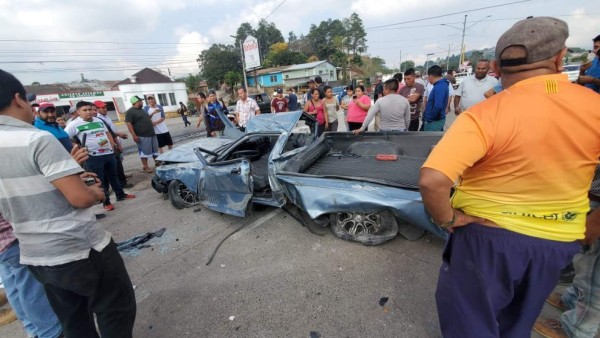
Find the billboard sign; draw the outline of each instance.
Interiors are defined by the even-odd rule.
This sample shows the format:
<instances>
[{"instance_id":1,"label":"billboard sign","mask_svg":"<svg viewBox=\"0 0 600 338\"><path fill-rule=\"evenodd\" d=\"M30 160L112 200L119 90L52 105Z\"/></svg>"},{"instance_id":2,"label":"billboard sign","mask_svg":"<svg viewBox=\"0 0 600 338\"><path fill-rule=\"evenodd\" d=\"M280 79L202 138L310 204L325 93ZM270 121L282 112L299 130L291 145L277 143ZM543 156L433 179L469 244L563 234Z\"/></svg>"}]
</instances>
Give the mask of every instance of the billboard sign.
<instances>
[{"instance_id":1,"label":"billboard sign","mask_svg":"<svg viewBox=\"0 0 600 338\"><path fill-rule=\"evenodd\" d=\"M244 56L246 67L246 69L258 68L261 65L260 58L259 48L257 39L252 36L248 36L243 43Z\"/></svg>"}]
</instances>

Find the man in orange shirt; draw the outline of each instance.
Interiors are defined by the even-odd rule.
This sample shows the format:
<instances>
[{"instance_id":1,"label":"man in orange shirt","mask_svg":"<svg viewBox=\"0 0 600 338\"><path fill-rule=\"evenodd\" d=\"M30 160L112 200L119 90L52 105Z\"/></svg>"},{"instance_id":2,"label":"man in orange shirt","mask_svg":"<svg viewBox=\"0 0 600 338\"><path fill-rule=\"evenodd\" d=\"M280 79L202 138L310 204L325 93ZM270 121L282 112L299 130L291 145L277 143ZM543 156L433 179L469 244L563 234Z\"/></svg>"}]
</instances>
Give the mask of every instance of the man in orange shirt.
<instances>
[{"instance_id":1,"label":"man in orange shirt","mask_svg":"<svg viewBox=\"0 0 600 338\"><path fill-rule=\"evenodd\" d=\"M431 154L421 170L420 189L424 203L434 223L449 230L451 234L445 249L436 292L437 307L443 337L528 337L546 298L554 288L562 268L568 264L580 246L578 241L585 237L587 212L589 208L587 193L600 157L600 131L596 126L600 124L600 95L569 82L566 76L561 74L568 28L565 22L554 18L540 17L519 21L498 39L493 70L503 78L504 91L470 108L461 114ZM454 187L452 199L447 198Z\"/></svg>"}]
</instances>

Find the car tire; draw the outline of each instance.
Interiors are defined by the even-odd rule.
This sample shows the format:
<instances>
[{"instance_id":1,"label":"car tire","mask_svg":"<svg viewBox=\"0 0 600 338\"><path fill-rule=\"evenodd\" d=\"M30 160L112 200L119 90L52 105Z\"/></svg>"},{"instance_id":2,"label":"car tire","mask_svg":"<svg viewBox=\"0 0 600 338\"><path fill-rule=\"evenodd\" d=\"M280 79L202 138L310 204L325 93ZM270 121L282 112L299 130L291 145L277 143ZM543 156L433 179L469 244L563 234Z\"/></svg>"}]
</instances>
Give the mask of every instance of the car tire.
<instances>
[{"instance_id":1,"label":"car tire","mask_svg":"<svg viewBox=\"0 0 600 338\"><path fill-rule=\"evenodd\" d=\"M384 210L373 213L351 212L342 212L330 214L330 220L331 230L336 237L346 240L359 242L365 246L369 246L381 244L395 237L398 233L398 225L392 212L388 210Z\"/></svg>"},{"instance_id":2,"label":"car tire","mask_svg":"<svg viewBox=\"0 0 600 338\"><path fill-rule=\"evenodd\" d=\"M174 180L169 183L168 190L168 195L171 202L173 206L177 209L182 209L191 207L195 206L199 204L199 196L191 191L182 183L178 180Z\"/></svg>"}]
</instances>

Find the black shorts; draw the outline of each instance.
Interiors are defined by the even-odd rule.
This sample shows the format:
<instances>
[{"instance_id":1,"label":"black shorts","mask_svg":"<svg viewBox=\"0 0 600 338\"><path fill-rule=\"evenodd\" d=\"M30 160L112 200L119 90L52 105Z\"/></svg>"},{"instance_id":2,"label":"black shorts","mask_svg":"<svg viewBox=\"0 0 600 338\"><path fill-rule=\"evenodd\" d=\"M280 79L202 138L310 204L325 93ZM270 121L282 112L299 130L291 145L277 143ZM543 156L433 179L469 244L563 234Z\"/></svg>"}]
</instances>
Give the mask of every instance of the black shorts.
<instances>
[{"instance_id":1,"label":"black shorts","mask_svg":"<svg viewBox=\"0 0 600 338\"><path fill-rule=\"evenodd\" d=\"M158 143L158 147L161 148L165 146L172 146L173 144L173 142L171 136L169 132L165 132L167 133L160 134L156 134L156 136Z\"/></svg>"}]
</instances>

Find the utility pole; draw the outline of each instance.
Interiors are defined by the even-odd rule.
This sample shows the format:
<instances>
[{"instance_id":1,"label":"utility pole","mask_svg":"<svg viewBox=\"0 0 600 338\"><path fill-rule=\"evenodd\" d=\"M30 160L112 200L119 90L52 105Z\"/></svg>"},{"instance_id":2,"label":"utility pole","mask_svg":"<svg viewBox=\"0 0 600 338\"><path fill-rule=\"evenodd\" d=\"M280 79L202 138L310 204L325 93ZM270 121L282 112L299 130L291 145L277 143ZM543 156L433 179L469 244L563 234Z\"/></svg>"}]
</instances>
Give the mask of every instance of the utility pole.
<instances>
[{"instance_id":1,"label":"utility pole","mask_svg":"<svg viewBox=\"0 0 600 338\"><path fill-rule=\"evenodd\" d=\"M399 58L399 72L402 73L402 52L400 49Z\"/></svg>"},{"instance_id":2,"label":"utility pole","mask_svg":"<svg viewBox=\"0 0 600 338\"><path fill-rule=\"evenodd\" d=\"M243 50L242 40L240 38L239 43L240 51L242 67L243 71L244 87L247 91L248 87L246 72L244 59ZM255 76L255 81L257 81L256 77ZM234 37L235 39L235 35L230 37Z\"/></svg>"},{"instance_id":3,"label":"utility pole","mask_svg":"<svg viewBox=\"0 0 600 338\"><path fill-rule=\"evenodd\" d=\"M449 71L449 56L451 48L451 44L449 44L448 52L446 62L447 67L446 68L446 73L450 72Z\"/></svg>"},{"instance_id":4,"label":"utility pole","mask_svg":"<svg viewBox=\"0 0 600 338\"><path fill-rule=\"evenodd\" d=\"M464 58L465 48L464 43L466 27L467 15L465 14L463 25L462 39L461 46L461 55L460 59L459 68L461 67L464 62Z\"/></svg>"}]
</instances>

